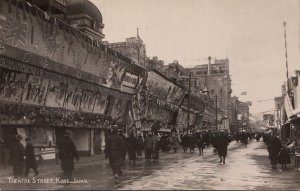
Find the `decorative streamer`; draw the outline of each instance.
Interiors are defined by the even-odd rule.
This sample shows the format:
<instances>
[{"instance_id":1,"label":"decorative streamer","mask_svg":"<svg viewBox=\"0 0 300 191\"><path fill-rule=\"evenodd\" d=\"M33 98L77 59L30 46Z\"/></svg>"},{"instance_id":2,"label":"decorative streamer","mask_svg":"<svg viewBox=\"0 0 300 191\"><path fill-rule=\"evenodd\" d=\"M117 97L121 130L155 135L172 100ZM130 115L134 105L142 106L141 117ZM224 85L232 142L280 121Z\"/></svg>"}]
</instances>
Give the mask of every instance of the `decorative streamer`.
<instances>
[{"instance_id":1,"label":"decorative streamer","mask_svg":"<svg viewBox=\"0 0 300 191\"><path fill-rule=\"evenodd\" d=\"M11 0L8 0L8 5L9 13L13 12L12 11L11 4Z\"/></svg>"},{"instance_id":2,"label":"decorative streamer","mask_svg":"<svg viewBox=\"0 0 300 191\"><path fill-rule=\"evenodd\" d=\"M16 12L16 18L19 19L20 19L19 6L19 0L14 1L16 2L16 10L15 8Z\"/></svg>"},{"instance_id":3,"label":"decorative streamer","mask_svg":"<svg viewBox=\"0 0 300 191\"><path fill-rule=\"evenodd\" d=\"M28 7L29 16L31 24L33 23L32 17L32 13L31 8L32 7L30 3L28 2L25 3L29 6Z\"/></svg>"},{"instance_id":4,"label":"decorative streamer","mask_svg":"<svg viewBox=\"0 0 300 191\"><path fill-rule=\"evenodd\" d=\"M31 31L31 44L34 44L34 26L32 24Z\"/></svg>"},{"instance_id":5,"label":"decorative streamer","mask_svg":"<svg viewBox=\"0 0 300 191\"><path fill-rule=\"evenodd\" d=\"M24 20L27 20L26 11L25 3L24 0L22 0L23 16Z\"/></svg>"}]
</instances>

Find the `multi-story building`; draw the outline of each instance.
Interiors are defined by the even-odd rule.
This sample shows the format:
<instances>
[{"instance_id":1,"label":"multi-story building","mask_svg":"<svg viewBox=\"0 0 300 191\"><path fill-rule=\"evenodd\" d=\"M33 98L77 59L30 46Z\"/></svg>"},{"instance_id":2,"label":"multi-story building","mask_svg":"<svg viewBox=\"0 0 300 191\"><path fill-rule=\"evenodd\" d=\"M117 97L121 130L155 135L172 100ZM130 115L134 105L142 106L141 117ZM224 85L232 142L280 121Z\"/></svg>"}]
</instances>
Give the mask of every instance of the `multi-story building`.
<instances>
[{"instance_id":1,"label":"multi-story building","mask_svg":"<svg viewBox=\"0 0 300 191\"><path fill-rule=\"evenodd\" d=\"M119 42L109 43L109 47L127 57L134 61L135 64L144 68L146 68L147 64L146 46L143 42L138 33L136 37L134 37L126 38L126 41L122 42Z\"/></svg>"},{"instance_id":2,"label":"multi-story building","mask_svg":"<svg viewBox=\"0 0 300 191\"><path fill-rule=\"evenodd\" d=\"M158 57L154 56L156 57L154 57L151 59L152 58L147 58L146 64L146 68L148 71L155 70L160 71L158 72L162 73L164 65L164 61L162 60L158 60Z\"/></svg>"},{"instance_id":3,"label":"multi-story building","mask_svg":"<svg viewBox=\"0 0 300 191\"><path fill-rule=\"evenodd\" d=\"M34 0L27 2L23 0L12 0L10 1L1 1L0 12L1 16L0 25L0 37L0 139L4 141L8 149L16 134L20 134L24 137L31 137L33 144L44 159L55 158L55 146L63 138L63 134L66 129L72 130L75 144L80 154L89 155L100 153L104 141L104 133L113 123L126 126L129 110L135 90L139 83L139 76L143 76L145 72L143 68L133 64L132 60L126 57L104 45L101 40L104 36L102 32L103 24L101 12L88 0L57 1L40 1ZM0 154L4 151L0 147Z\"/></svg>"},{"instance_id":4,"label":"multi-story building","mask_svg":"<svg viewBox=\"0 0 300 191\"><path fill-rule=\"evenodd\" d=\"M229 124L231 120L230 118L231 100L231 95L232 91L231 86L231 81L229 71L229 60L227 59L219 60L215 59L213 64L210 56L208 59L208 64L198 65L192 68L189 68L189 71L197 78L202 79L198 81L201 82L199 86L209 93L210 97L217 101L217 106L224 114L229 119L224 120L225 125L225 129L229 130Z\"/></svg>"}]
</instances>

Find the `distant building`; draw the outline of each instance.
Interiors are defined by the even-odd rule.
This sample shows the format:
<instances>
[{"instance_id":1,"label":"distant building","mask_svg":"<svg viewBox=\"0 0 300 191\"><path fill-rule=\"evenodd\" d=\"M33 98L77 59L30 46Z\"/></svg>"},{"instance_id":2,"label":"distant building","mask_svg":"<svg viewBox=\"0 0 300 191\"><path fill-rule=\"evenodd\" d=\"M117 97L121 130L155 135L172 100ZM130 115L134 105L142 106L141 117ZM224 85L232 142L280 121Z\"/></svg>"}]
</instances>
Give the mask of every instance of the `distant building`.
<instances>
[{"instance_id":1,"label":"distant building","mask_svg":"<svg viewBox=\"0 0 300 191\"><path fill-rule=\"evenodd\" d=\"M156 70L162 73L164 66L164 61L162 60L158 60L158 57L154 56L156 57L151 58L153 59L147 58L146 70L147 69L148 71L155 70Z\"/></svg>"},{"instance_id":2,"label":"distant building","mask_svg":"<svg viewBox=\"0 0 300 191\"><path fill-rule=\"evenodd\" d=\"M231 81L229 71L229 62L228 58L220 60L215 59L213 64L210 56L208 59L208 64L198 65L192 68L188 68L191 73L198 79L199 86L204 90L208 92L211 98L217 99L217 106L220 110L224 112L225 115L229 117L228 120L225 120L225 129L229 129L230 114L231 96L232 91L231 86Z\"/></svg>"},{"instance_id":3,"label":"distant building","mask_svg":"<svg viewBox=\"0 0 300 191\"><path fill-rule=\"evenodd\" d=\"M136 37L134 37L126 38L126 41L121 42L109 43L109 47L127 57L134 61L135 64L144 68L146 68L147 63L146 46L147 45L143 44L143 40L140 37L138 33Z\"/></svg>"}]
</instances>

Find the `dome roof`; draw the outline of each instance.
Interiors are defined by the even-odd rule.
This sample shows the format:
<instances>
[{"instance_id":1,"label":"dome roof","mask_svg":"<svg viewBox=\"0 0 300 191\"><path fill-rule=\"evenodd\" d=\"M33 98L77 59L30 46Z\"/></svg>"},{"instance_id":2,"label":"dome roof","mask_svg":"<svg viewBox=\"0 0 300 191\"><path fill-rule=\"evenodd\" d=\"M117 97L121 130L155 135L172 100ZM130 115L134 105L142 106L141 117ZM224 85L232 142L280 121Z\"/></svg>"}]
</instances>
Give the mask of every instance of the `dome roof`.
<instances>
[{"instance_id":1,"label":"dome roof","mask_svg":"<svg viewBox=\"0 0 300 191\"><path fill-rule=\"evenodd\" d=\"M85 14L91 17L92 18L97 18L101 24L102 22L102 15L98 8L92 3L88 0L67 0L67 15L81 14Z\"/></svg>"}]
</instances>

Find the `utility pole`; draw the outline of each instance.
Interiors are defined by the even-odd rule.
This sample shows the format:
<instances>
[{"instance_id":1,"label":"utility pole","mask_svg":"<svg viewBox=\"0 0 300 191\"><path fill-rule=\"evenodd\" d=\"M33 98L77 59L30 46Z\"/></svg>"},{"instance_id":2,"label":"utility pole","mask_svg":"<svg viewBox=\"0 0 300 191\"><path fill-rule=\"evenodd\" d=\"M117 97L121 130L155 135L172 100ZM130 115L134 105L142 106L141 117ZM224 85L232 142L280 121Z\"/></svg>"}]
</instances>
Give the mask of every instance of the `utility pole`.
<instances>
[{"instance_id":1,"label":"utility pole","mask_svg":"<svg viewBox=\"0 0 300 191\"><path fill-rule=\"evenodd\" d=\"M189 73L189 80L188 84L189 82L188 87L188 110L187 121L187 125L188 133L190 133L190 95L191 89L190 91L191 87L191 73Z\"/></svg>"},{"instance_id":2,"label":"utility pole","mask_svg":"<svg viewBox=\"0 0 300 191\"><path fill-rule=\"evenodd\" d=\"M217 118L218 110L217 105L218 97L216 93L215 98L215 107L216 111L215 109L216 121L216 132L218 129L218 116Z\"/></svg>"}]
</instances>

